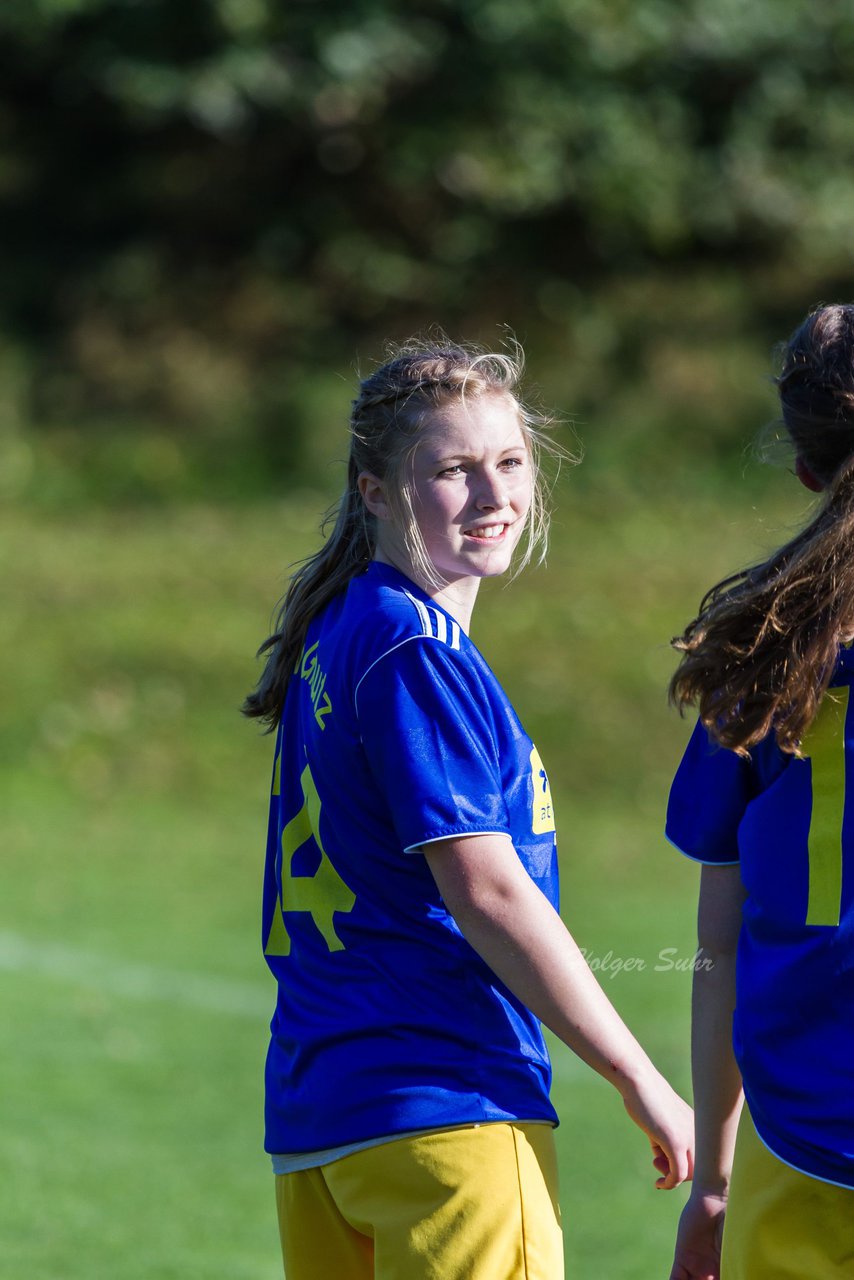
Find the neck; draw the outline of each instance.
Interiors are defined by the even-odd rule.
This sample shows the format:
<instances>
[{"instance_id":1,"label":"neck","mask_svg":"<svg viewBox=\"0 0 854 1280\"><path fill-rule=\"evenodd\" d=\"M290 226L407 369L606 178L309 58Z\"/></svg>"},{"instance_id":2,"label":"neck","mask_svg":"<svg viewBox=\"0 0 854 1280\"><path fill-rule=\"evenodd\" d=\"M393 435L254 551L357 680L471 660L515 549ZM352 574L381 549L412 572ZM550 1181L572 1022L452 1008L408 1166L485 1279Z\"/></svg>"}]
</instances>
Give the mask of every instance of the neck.
<instances>
[{"instance_id":1,"label":"neck","mask_svg":"<svg viewBox=\"0 0 854 1280\"><path fill-rule=\"evenodd\" d=\"M437 589L424 585L422 589L455 619L468 636L470 629L471 619L481 580L474 578L463 578L455 582L449 583Z\"/></svg>"},{"instance_id":2,"label":"neck","mask_svg":"<svg viewBox=\"0 0 854 1280\"><path fill-rule=\"evenodd\" d=\"M386 549L377 548L373 557L375 561L389 565L408 577L459 623L465 633L469 633L472 614L480 584L480 578L465 576L451 582L442 583L438 587L423 581L404 557L398 557Z\"/></svg>"}]
</instances>

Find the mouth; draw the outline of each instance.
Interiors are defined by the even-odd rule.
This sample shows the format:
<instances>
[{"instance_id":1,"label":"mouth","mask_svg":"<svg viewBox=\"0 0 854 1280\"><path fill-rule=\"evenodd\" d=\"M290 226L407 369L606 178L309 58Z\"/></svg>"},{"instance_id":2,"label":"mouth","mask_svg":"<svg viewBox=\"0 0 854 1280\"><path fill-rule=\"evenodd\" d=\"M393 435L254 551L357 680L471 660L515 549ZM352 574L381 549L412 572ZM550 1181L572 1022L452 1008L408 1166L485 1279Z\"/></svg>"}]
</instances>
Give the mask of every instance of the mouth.
<instances>
[{"instance_id":1,"label":"mouth","mask_svg":"<svg viewBox=\"0 0 854 1280\"><path fill-rule=\"evenodd\" d=\"M502 541L508 528L507 524L502 522L479 526L463 530L465 536L479 543L488 543L492 544Z\"/></svg>"}]
</instances>

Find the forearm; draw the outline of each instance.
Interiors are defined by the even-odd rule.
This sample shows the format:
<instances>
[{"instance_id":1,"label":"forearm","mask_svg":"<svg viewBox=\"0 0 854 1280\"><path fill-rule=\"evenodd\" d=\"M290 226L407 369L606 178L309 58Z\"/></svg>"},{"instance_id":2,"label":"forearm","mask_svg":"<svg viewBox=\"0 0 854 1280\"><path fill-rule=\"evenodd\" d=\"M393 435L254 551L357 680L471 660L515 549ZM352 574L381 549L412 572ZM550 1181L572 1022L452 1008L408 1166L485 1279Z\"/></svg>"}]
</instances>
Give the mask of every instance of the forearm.
<instances>
[{"instance_id":1,"label":"forearm","mask_svg":"<svg viewBox=\"0 0 854 1280\"><path fill-rule=\"evenodd\" d=\"M736 999L736 959L745 895L737 865L702 867L698 915L698 938L700 949L694 975L692 1006L692 1070L694 1094L696 1142L695 1187L714 1195L727 1195L737 1128L743 1099L741 1081L732 1046L732 1022Z\"/></svg>"},{"instance_id":2,"label":"forearm","mask_svg":"<svg viewBox=\"0 0 854 1280\"><path fill-rule=\"evenodd\" d=\"M616 1012L594 976L566 926L526 873L479 884L476 894L451 894L448 904L463 935L505 985L580 1058L616 1086L623 1096L655 1070L647 1055ZM442 889L447 902L447 885Z\"/></svg>"},{"instance_id":3,"label":"forearm","mask_svg":"<svg viewBox=\"0 0 854 1280\"><path fill-rule=\"evenodd\" d=\"M729 1184L737 1128L743 1100L741 1081L732 1046L732 1018L735 1002L735 954L714 955L702 952L695 972L692 1003L692 1073L694 1097L696 1144L695 1188L717 1194L725 1194Z\"/></svg>"},{"instance_id":4,"label":"forearm","mask_svg":"<svg viewBox=\"0 0 854 1280\"><path fill-rule=\"evenodd\" d=\"M692 1175L693 1122L690 1109L658 1072L608 1000L562 920L525 871L511 843L505 837L485 836L453 839L425 848L425 854L444 901L465 937L505 986L586 1063L618 1088L629 1116L649 1137L653 1151L653 1163L660 1175L655 1185L668 1190Z\"/></svg>"}]
</instances>

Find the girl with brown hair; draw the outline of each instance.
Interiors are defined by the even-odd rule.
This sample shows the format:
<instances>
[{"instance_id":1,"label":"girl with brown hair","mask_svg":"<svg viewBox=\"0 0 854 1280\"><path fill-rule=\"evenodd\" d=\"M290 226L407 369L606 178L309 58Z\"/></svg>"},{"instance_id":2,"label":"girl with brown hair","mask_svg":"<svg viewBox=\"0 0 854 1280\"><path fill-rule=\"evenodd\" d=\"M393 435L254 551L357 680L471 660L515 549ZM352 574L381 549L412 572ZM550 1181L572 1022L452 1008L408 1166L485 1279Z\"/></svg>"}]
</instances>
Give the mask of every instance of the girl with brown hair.
<instances>
[{"instance_id":1,"label":"girl with brown hair","mask_svg":"<svg viewBox=\"0 0 854 1280\"><path fill-rule=\"evenodd\" d=\"M721 582L707 593L694 620L674 644L683 654L670 688L676 706L697 703L700 719L676 776L668 808L667 835L682 851L701 863L699 942L707 963L695 967L692 1048L698 1156L691 1195L681 1218L671 1280L839 1280L854 1275L854 708L849 696L854 674L854 429L854 305L819 306L797 329L785 348L778 385L783 421L795 451L795 471L803 484L824 496L808 526L761 564Z\"/></svg>"}]
</instances>

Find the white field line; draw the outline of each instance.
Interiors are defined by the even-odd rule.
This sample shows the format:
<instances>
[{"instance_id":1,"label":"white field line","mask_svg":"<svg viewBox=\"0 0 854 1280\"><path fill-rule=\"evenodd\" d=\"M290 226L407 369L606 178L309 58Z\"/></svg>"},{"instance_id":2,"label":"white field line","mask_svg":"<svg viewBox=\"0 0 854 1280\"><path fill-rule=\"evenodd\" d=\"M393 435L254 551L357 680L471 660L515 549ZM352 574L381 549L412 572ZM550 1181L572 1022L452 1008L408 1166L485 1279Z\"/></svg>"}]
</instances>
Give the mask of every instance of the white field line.
<instances>
[{"instance_id":1,"label":"white field line","mask_svg":"<svg viewBox=\"0 0 854 1280\"><path fill-rule=\"evenodd\" d=\"M257 984L215 977L209 974L170 970L148 965L118 963L107 956L55 943L43 943L0 928L0 972L35 974L51 980L131 999L164 1003L194 1010L269 1023L275 1005L275 986L272 980ZM595 1075L572 1053L551 1036L554 1081L571 1081L574 1087L596 1081Z\"/></svg>"},{"instance_id":2,"label":"white field line","mask_svg":"<svg viewBox=\"0 0 854 1280\"><path fill-rule=\"evenodd\" d=\"M213 1013L256 1020L271 1018L275 1001L275 988L271 980L266 986L206 974L171 970L143 964L126 964L104 955L99 955L56 943L43 943L0 928L0 972L36 974L49 979L137 1000L160 1002Z\"/></svg>"}]
</instances>

